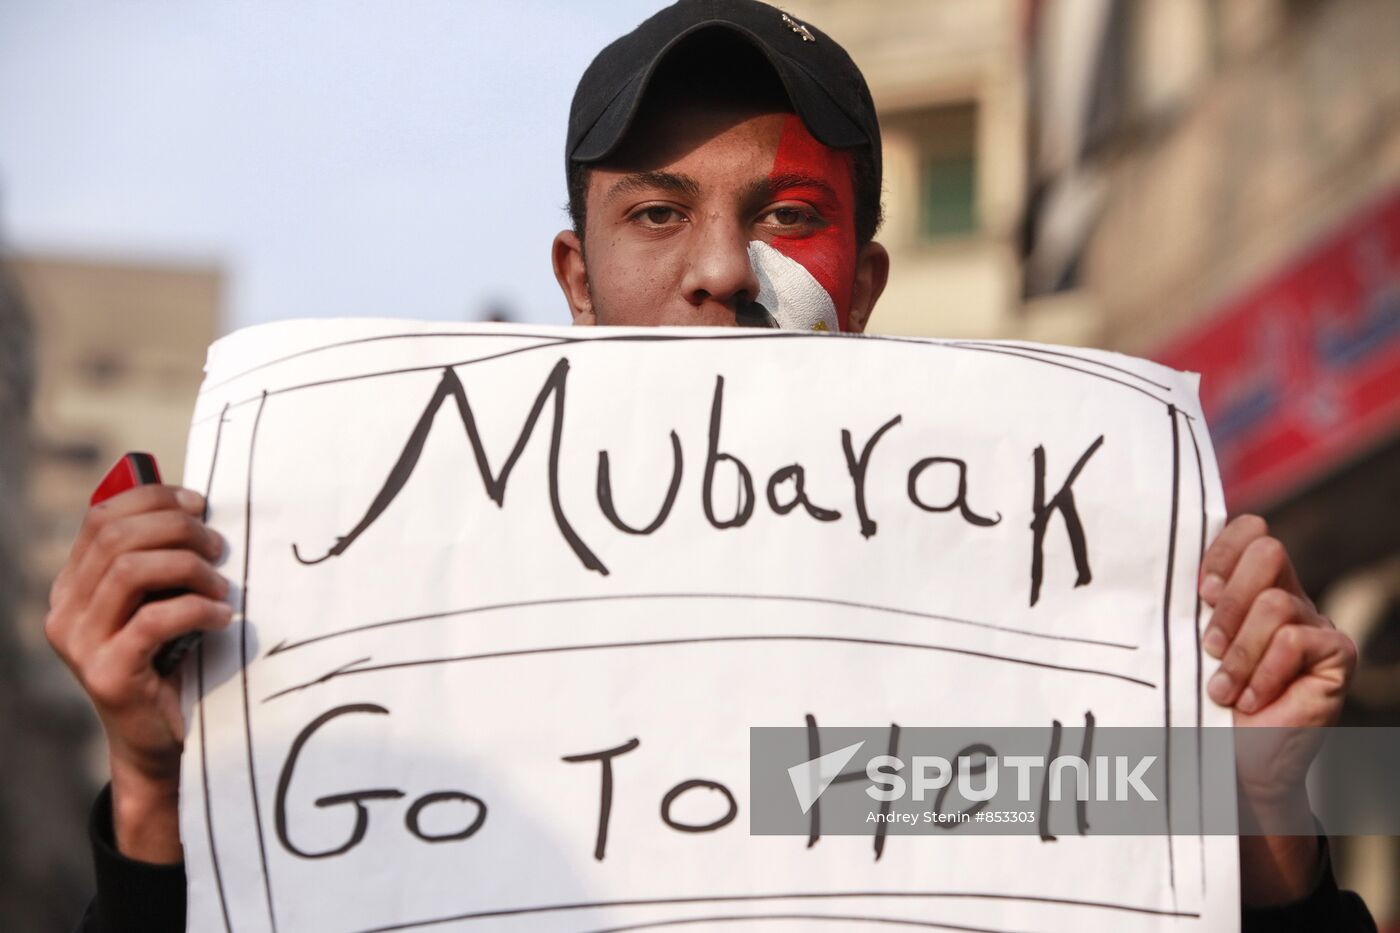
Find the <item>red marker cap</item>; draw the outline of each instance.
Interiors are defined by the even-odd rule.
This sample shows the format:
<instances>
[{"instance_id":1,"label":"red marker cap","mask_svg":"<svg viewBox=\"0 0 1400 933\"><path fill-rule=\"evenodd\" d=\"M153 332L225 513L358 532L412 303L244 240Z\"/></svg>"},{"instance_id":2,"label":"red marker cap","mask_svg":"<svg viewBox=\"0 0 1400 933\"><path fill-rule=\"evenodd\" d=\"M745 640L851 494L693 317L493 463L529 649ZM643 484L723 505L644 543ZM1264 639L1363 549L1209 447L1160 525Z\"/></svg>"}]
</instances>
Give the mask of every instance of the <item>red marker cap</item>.
<instances>
[{"instance_id":1,"label":"red marker cap","mask_svg":"<svg viewBox=\"0 0 1400 933\"><path fill-rule=\"evenodd\" d=\"M120 493L139 485L160 484L162 480L154 456L140 452L129 452L118 459L99 484L90 500L90 505L95 505Z\"/></svg>"}]
</instances>

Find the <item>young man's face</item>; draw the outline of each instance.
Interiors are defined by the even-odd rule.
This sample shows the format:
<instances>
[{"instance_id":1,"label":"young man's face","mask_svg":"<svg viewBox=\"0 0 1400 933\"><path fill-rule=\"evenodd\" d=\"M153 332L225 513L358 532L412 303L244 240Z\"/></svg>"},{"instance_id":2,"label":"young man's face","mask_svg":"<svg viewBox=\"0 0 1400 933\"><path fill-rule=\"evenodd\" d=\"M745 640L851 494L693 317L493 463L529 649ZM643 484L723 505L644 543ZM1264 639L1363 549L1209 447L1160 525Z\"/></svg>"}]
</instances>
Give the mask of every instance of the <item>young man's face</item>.
<instances>
[{"instance_id":1,"label":"young man's face","mask_svg":"<svg viewBox=\"0 0 1400 933\"><path fill-rule=\"evenodd\" d=\"M589 173L583 245L570 230L558 235L554 244L554 267L577 324L734 326L741 305L761 299L780 322L801 321L797 326L862 331L886 279L889 257L877 243L856 248L850 153L821 145L793 113L739 105L680 101L641 113L619 152Z\"/></svg>"}]
</instances>

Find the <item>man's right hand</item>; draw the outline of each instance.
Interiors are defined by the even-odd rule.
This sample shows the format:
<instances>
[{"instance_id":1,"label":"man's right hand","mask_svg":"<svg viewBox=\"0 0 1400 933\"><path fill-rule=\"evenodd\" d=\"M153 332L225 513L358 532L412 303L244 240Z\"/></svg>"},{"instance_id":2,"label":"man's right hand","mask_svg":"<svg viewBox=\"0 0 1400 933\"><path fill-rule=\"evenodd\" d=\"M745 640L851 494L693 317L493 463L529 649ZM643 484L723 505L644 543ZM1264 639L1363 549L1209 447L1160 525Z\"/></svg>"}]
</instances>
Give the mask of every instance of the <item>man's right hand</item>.
<instances>
[{"instance_id":1,"label":"man's right hand","mask_svg":"<svg viewBox=\"0 0 1400 933\"><path fill-rule=\"evenodd\" d=\"M201 520L205 504L198 492L170 486L146 485L125 491L89 509L66 563L52 586L45 630L49 643L73 672L91 700L106 734L112 778L113 828L118 850L129 858L166 864L182 859L178 827L178 789L183 732L178 671L161 678L153 667L153 657L165 642L189 631L223 629L233 613L226 599L230 586L211 564L222 554L223 540ZM182 595L145 603L148 594L164 590L183 590Z\"/></svg>"}]
</instances>

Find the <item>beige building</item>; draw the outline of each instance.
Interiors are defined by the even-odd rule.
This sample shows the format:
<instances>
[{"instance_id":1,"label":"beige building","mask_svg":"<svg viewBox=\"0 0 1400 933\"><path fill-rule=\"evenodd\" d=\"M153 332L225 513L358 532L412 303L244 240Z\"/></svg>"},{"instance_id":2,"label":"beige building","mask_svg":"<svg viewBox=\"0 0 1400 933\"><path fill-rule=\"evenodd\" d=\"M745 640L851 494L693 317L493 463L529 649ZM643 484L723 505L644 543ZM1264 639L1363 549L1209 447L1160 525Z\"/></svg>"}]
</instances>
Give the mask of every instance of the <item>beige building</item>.
<instances>
[{"instance_id":1,"label":"beige building","mask_svg":"<svg viewBox=\"0 0 1400 933\"><path fill-rule=\"evenodd\" d=\"M885 333L1044 339L1145 353L1400 180L1400 70L1393 65L1400 37L1400 5L1383 0L1301 3L1294 0L890 0L792 0L783 8L816 24L846 46L867 77L883 123L886 223L880 238L892 251L895 271L871 327ZM1023 255L1022 224L1030 226L1033 246Z\"/></svg>"},{"instance_id":2,"label":"beige building","mask_svg":"<svg viewBox=\"0 0 1400 933\"><path fill-rule=\"evenodd\" d=\"M1086 162L1105 181L1100 213L1084 246L1082 287L1093 296L1102 318L1101 342L1131 352L1146 353L1253 282L1283 267L1301 250L1400 184L1400 5L1388 0L1337 0L1324 4L1279 0L1155 0L1121 25L1119 39L1133 51L1122 64L1123 98L1103 143Z\"/></svg>"},{"instance_id":3,"label":"beige building","mask_svg":"<svg viewBox=\"0 0 1400 933\"><path fill-rule=\"evenodd\" d=\"M1158 0L1118 25L1119 41L1135 53L1124 57L1120 77L1125 91L1102 140L1079 168L1102 184L1094 222L1084 230L1076 292L1093 311L1097 343L1204 372L1203 398L1218 397L1213 430L1235 506L1265 512L1323 610L1361 646L1362 660L1346 716L1351 724L1400 724L1400 665L1392 648L1400 623L1400 162L1400 5L1390 0L1334 0L1322 4L1281 0ZM1346 881L1363 894L1380 922L1400 915L1400 839L1370 836L1346 840L1337 850ZM1271 438L1287 438L1300 465L1281 480L1265 482ZM1249 391L1272 380L1272 413L1242 420Z\"/></svg>"},{"instance_id":4,"label":"beige building","mask_svg":"<svg viewBox=\"0 0 1400 933\"><path fill-rule=\"evenodd\" d=\"M41 627L48 585L62 564L95 485L115 458L130 449L154 453L167 480L181 480L187 423L201 379L204 351L218 333L222 275L213 267L142 264L30 256L9 263L32 317L37 381L33 408L28 567L34 585L21 630L29 645L46 653Z\"/></svg>"},{"instance_id":5,"label":"beige building","mask_svg":"<svg viewBox=\"0 0 1400 933\"><path fill-rule=\"evenodd\" d=\"M129 448L155 452L168 476L179 480L186 426L200 378L204 349L217 332L221 277L217 269L34 256L6 257L0 278L0 496L0 707L0 746L24 751L9 761L0 796L0 908L7 929L72 929L93 891L85 823L94 790L106 776L95 718L78 686L48 645L42 630L49 588L69 549L92 490L111 462Z\"/></svg>"},{"instance_id":6,"label":"beige building","mask_svg":"<svg viewBox=\"0 0 1400 933\"><path fill-rule=\"evenodd\" d=\"M783 8L812 22L845 45L865 73L880 114L886 154L886 226L880 238L894 254L891 285L871 321L874 332L1021 339L1097 346L1155 358L1204 374L1202 394L1232 510L1261 511L1288 545L1310 594L1362 646L1362 663L1347 712L1348 722L1390 726L1400 722L1399 669L1393 650L1400 624L1400 212L1400 2L1380 0L791 0ZM1400 913L1400 844L1367 836L1337 847L1344 882L1360 889L1381 921Z\"/></svg>"},{"instance_id":7,"label":"beige building","mask_svg":"<svg viewBox=\"0 0 1400 933\"><path fill-rule=\"evenodd\" d=\"M791 15L809 20L842 43L863 70L880 113L883 141L886 221L878 239L891 250L893 272L871 323L871 332L964 337L1008 336L1018 331L1020 283L1016 243L1025 172L1025 96L1019 67L1019 0L886 0L876 3L853 0L802 0L781 4Z\"/></svg>"}]
</instances>

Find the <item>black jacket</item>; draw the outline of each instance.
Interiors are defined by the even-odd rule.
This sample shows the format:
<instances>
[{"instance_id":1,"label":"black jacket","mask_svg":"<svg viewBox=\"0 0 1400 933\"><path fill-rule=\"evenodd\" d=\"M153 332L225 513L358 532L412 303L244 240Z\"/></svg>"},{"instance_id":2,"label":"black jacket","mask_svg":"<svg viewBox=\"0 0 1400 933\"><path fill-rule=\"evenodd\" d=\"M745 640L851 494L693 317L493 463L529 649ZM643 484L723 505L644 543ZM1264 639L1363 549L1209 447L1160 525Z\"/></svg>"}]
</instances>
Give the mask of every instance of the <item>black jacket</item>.
<instances>
[{"instance_id":1,"label":"black jacket","mask_svg":"<svg viewBox=\"0 0 1400 933\"><path fill-rule=\"evenodd\" d=\"M186 881L183 863L159 865L132 860L115 851L110 792L110 784L99 793L88 824L95 868L97 892L74 933L184 933L186 917ZM1376 933L1376 925L1359 895L1338 890L1328 855L1326 837L1319 837L1327 863L1323 878L1317 889L1305 899L1290 905L1269 909L1243 909L1243 933Z\"/></svg>"}]
</instances>

